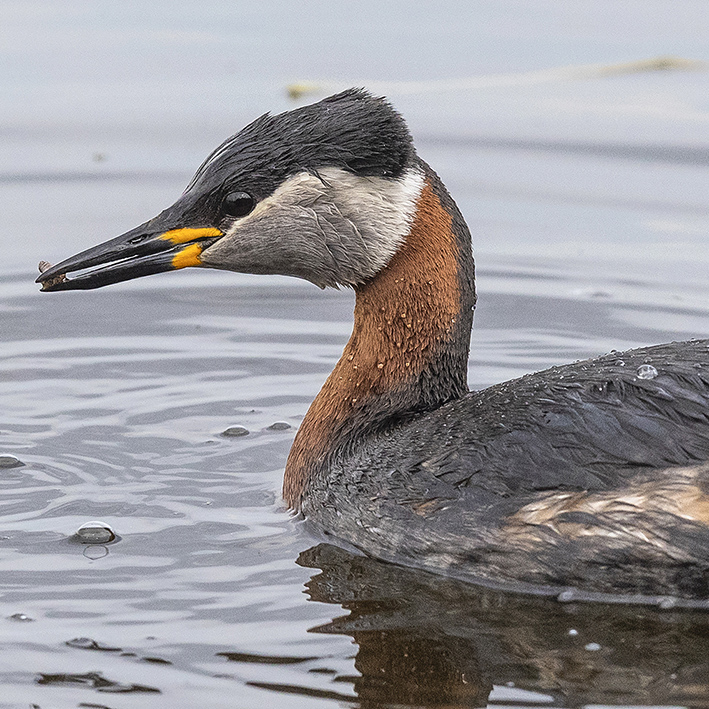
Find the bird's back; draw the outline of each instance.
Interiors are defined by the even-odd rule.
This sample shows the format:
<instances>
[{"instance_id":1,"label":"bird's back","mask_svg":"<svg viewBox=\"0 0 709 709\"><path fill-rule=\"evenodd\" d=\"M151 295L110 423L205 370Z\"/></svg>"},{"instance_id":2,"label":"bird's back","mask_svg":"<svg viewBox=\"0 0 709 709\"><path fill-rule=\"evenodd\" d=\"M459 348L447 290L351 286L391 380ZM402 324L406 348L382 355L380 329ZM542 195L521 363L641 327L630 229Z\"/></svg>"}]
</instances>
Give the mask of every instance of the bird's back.
<instances>
[{"instance_id":1,"label":"bird's back","mask_svg":"<svg viewBox=\"0 0 709 709\"><path fill-rule=\"evenodd\" d=\"M617 353L539 372L454 400L438 409L361 440L341 452L314 498L326 506L310 508L309 517L327 518L326 526L352 543L376 555L461 576L548 585L577 585L591 591L709 596L709 409L709 340L669 344ZM328 503L341 511L338 519L330 519Z\"/></svg>"}]
</instances>

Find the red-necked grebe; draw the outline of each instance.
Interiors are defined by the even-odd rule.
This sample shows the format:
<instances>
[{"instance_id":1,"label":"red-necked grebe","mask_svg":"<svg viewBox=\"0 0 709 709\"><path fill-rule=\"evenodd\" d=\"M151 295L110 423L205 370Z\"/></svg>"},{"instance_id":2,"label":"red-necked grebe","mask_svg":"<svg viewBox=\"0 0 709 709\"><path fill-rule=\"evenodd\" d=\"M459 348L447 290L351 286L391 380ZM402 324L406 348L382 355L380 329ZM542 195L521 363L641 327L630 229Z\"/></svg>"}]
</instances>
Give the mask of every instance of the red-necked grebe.
<instances>
[{"instance_id":1,"label":"red-necked grebe","mask_svg":"<svg viewBox=\"0 0 709 709\"><path fill-rule=\"evenodd\" d=\"M473 393L466 386L467 364L475 298L473 257L469 229L438 176L418 157L403 119L384 101L355 89L283 114L262 116L211 153L176 203L145 224L44 271L38 280L49 291L95 288L141 276L190 266L301 277L321 287L351 286L356 292L354 329L344 353L306 414L286 463L283 492L285 501L324 531L377 557L460 577L506 584L576 587L585 591L709 598L709 342L697 341L654 346L555 368Z\"/></svg>"}]
</instances>

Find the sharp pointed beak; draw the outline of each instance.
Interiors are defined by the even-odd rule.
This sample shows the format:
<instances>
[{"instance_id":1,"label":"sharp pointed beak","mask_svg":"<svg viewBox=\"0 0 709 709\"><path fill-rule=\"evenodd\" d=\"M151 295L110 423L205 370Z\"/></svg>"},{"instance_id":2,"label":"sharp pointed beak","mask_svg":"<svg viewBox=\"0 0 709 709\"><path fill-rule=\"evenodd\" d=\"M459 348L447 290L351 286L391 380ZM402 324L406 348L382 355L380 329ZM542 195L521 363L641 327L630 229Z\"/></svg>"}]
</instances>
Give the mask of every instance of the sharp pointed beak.
<instances>
[{"instance_id":1,"label":"sharp pointed beak","mask_svg":"<svg viewBox=\"0 0 709 709\"><path fill-rule=\"evenodd\" d=\"M42 291L81 290L98 288L103 286L144 276L188 267L201 265L200 254L224 235L222 231L213 227L177 228L165 230L157 228L158 217L120 236L77 254L46 270L35 280L42 285ZM67 274L77 271L81 272L69 278Z\"/></svg>"}]
</instances>

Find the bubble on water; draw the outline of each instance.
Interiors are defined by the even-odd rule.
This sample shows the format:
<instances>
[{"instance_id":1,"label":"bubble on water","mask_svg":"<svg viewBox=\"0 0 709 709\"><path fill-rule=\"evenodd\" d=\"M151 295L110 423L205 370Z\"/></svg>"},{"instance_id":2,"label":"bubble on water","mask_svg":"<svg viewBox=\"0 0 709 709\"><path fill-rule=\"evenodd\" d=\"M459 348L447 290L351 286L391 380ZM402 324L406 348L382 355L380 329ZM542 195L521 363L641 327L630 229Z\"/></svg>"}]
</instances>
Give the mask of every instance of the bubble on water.
<instances>
[{"instance_id":1,"label":"bubble on water","mask_svg":"<svg viewBox=\"0 0 709 709\"><path fill-rule=\"evenodd\" d=\"M558 594L557 599L560 602L570 602L576 599L576 595L574 591L569 589L562 592Z\"/></svg>"},{"instance_id":2,"label":"bubble on water","mask_svg":"<svg viewBox=\"0 0 709 709\"><path fill-rule=\"evenodd\" d=\"M84 549L83 554L87 559L96 560L104 557L108 555L109 551L106 546L98 545L89 545Z\"/></svg>"},{"instance_id":3,"label":"bubble on water","mask_svg":"<svg viewBox=\"0 0 709 709\"><path fill-rule=\"evenodd\" d=\"M658 603L659 608L665 610L674 608L677 604L677 598L671 597L665 597L660 599Z\"/></svg>"},{"instance_id":4,"label":"bubble on water","mask_svg":"<svg viewBox=\"0 0 709 709\"><path fill-rule=\"evenodd\" d=\"M65 642L65 645L75 648L108 652L120 652L122 648L103 645L92 639L87 637L79 637Z\"/></svg>"},{"instance_id":5,"label":"bubble on water","mask_svg":"<svg viewBox=\"0 0 709 709\"><path fill-rule=\"evenodd\" d=\"M145 656L141 658L141 661L153 664L172 665L172 662L163 658L151 656Z\"/></svg>"},{"instance_id":6,"label":"bubble on water","mask_svg":"<svg viewBox=\"0 0 709 709\"><path fill-rule=\"evenodd\" d=\"M107 692L124 695L130 693L161 693L158 688L145 685L131 684L125 684L105 678L99 671L82 674L71 674L67 673L51 674L40 673L35 679L35 683L39 685L52 685L62 687L75 688L79 686L96 689L100 692ZM97 706L95 703L87 706Z\"/></svg>"},{"instance_id":7,"label":"bubble on water","mask_svg":"<svg viewBox=\"0 0 709 709\"><path fill-rule=\"evenodd\" d=\"M8 469L12 468L21 467L25 465L22 461L15 456L10 454L0 454L0 469Z\"/></svg>"},{"instance_id":8,"label":"bubble on water","mask_svg":"<svg viewBox=\"0 0 709 709\"><path fill-rule=\"evenodd\" d=\"M619 359L615 361L615 365L617 366L624 367L626 363L625 362L624 360L620 359Z\"/></svg>"},{"instance_id":9,"label":"bubble on water","mask_svg":"<svg viewBox=\"0 0 709 709\"><path fill-rule=\"evenodd\" d=\"M277 431L287 430L291 428L291 426L289 423L282 421L278 421L267 427L268 430Z\"/></svg>"},{"instance_id":10,"label":"bubble on water","mask_svg":"<svg viewBox=\"0 0 709 709\"><path fill-rule=\"evenodd\" d=\"M35 620L23 613L16 613L7 617L8 619L13 621L20 622L32 622Z\"/></svg>"},{"instance_id":11,"label":"bubble on water","mask_svg":"<svg viewBox=\"0 0 709 709\"><path fill-rule=\"evenodd\" d=\"M108 524L97 520L84 523L77 531L74 536L80 542L86 544L105 544L116 540L116 535Z\"/></svg>"},{"instance_id":12,"label":"bubble on water","mask_svg":"<svg viewBox=\"0 0 709 709\"><path fill-rule=\"evenodd\" d=\"M572 628L568 630L568 635L571 636L576 636L578 635L578 631L577 630Z\"/></svg>"},{"instance_id":13,"label":"bubble on water","mask_svg":"<svg viewBox=\"0 0 709 709\"><path fill-rule=\"evenodd\" d=\"M240 437L245 436L249 434L249 430L242 426L232 426L222 431L221 435L225 437Z\"/></svg>"},{"instance_id":14,"label":"bubble on water","mask_svg":"<svg viewBox=\"0 0 709 709\"><path fill-rule=\"evenodd\" d=\"M636 373L637 378L646 380L650 380L655 378L658 376L658 372L656 368L649 364L644 364L639 366Z\"/></svg>"},{"instance_id":15,"label":"bubble on water","mask_svg":"<svg viewBox=\"0 0 709 709\"><path fill-rule=\"evenodd\" d=\"M612 297L612 292L600 288L587 287L585 288L576 288L571 291L574 295L586 298L591 298L606 299Z\"/></svg>"},{"instance_id":16,"label":"bubble on water","mask_svg":"<svg viewBox=\"0 0 709 709\"><path fill-rule=\"evenodd\" d=\"M584 647L585 650L595 652L595 651L599 651L601 649L601 645L597 643L593 642L586 644Z\"/></svg>"}]
</instances>

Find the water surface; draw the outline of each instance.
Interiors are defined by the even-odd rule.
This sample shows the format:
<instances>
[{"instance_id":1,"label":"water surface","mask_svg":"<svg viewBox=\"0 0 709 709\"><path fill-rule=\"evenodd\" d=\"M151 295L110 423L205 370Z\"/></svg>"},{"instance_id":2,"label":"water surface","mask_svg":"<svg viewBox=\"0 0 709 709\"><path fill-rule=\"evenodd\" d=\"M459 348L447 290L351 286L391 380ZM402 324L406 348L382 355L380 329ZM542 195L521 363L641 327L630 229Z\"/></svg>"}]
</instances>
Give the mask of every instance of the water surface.
<instances>
[{"instance_id":1,"label":"water surface","mask_svg":"<svg viewBox=\"0 0 709 709\"><path fill-rule=\"evenodd\" d=\"M471 706L708 705L707 615L684 611L569 603L504 594L376 562L326 544L284 510L279 492L287 452L304 412L337 359L351 329L352 293L321 290L293 280L187 270L86 293L40 294L32 282L37 260L56 261L143 222L174 201L208 150L259 112L287 109L286 83L302 78L403 80L512 72L575 63L617 61L662 53L707 54L703 3L688 3L681 17L668 2L616 5L509 3L389 4L361 3L366 20L338 3L312 3L306 11L219 3L156 3L146 10L99 3L6 3L2 58L12 70L2 78L1 130L7 149L0 157L2 265L0 269L0 449L25 465L0 469L0 707L180 707ZM666 72L546 86L521 86L475 93L391 96L410 120L421 154L441 174L469 221L476 249L479 295L469 372L475 389L555 364L650 343L709 336L708 109L707 72ZM91 519L107 523L119 537L109 544L81 544L72 536ZM234 425L250 431L245 437L220 435Z\"/></svg>"}]
</instances>

